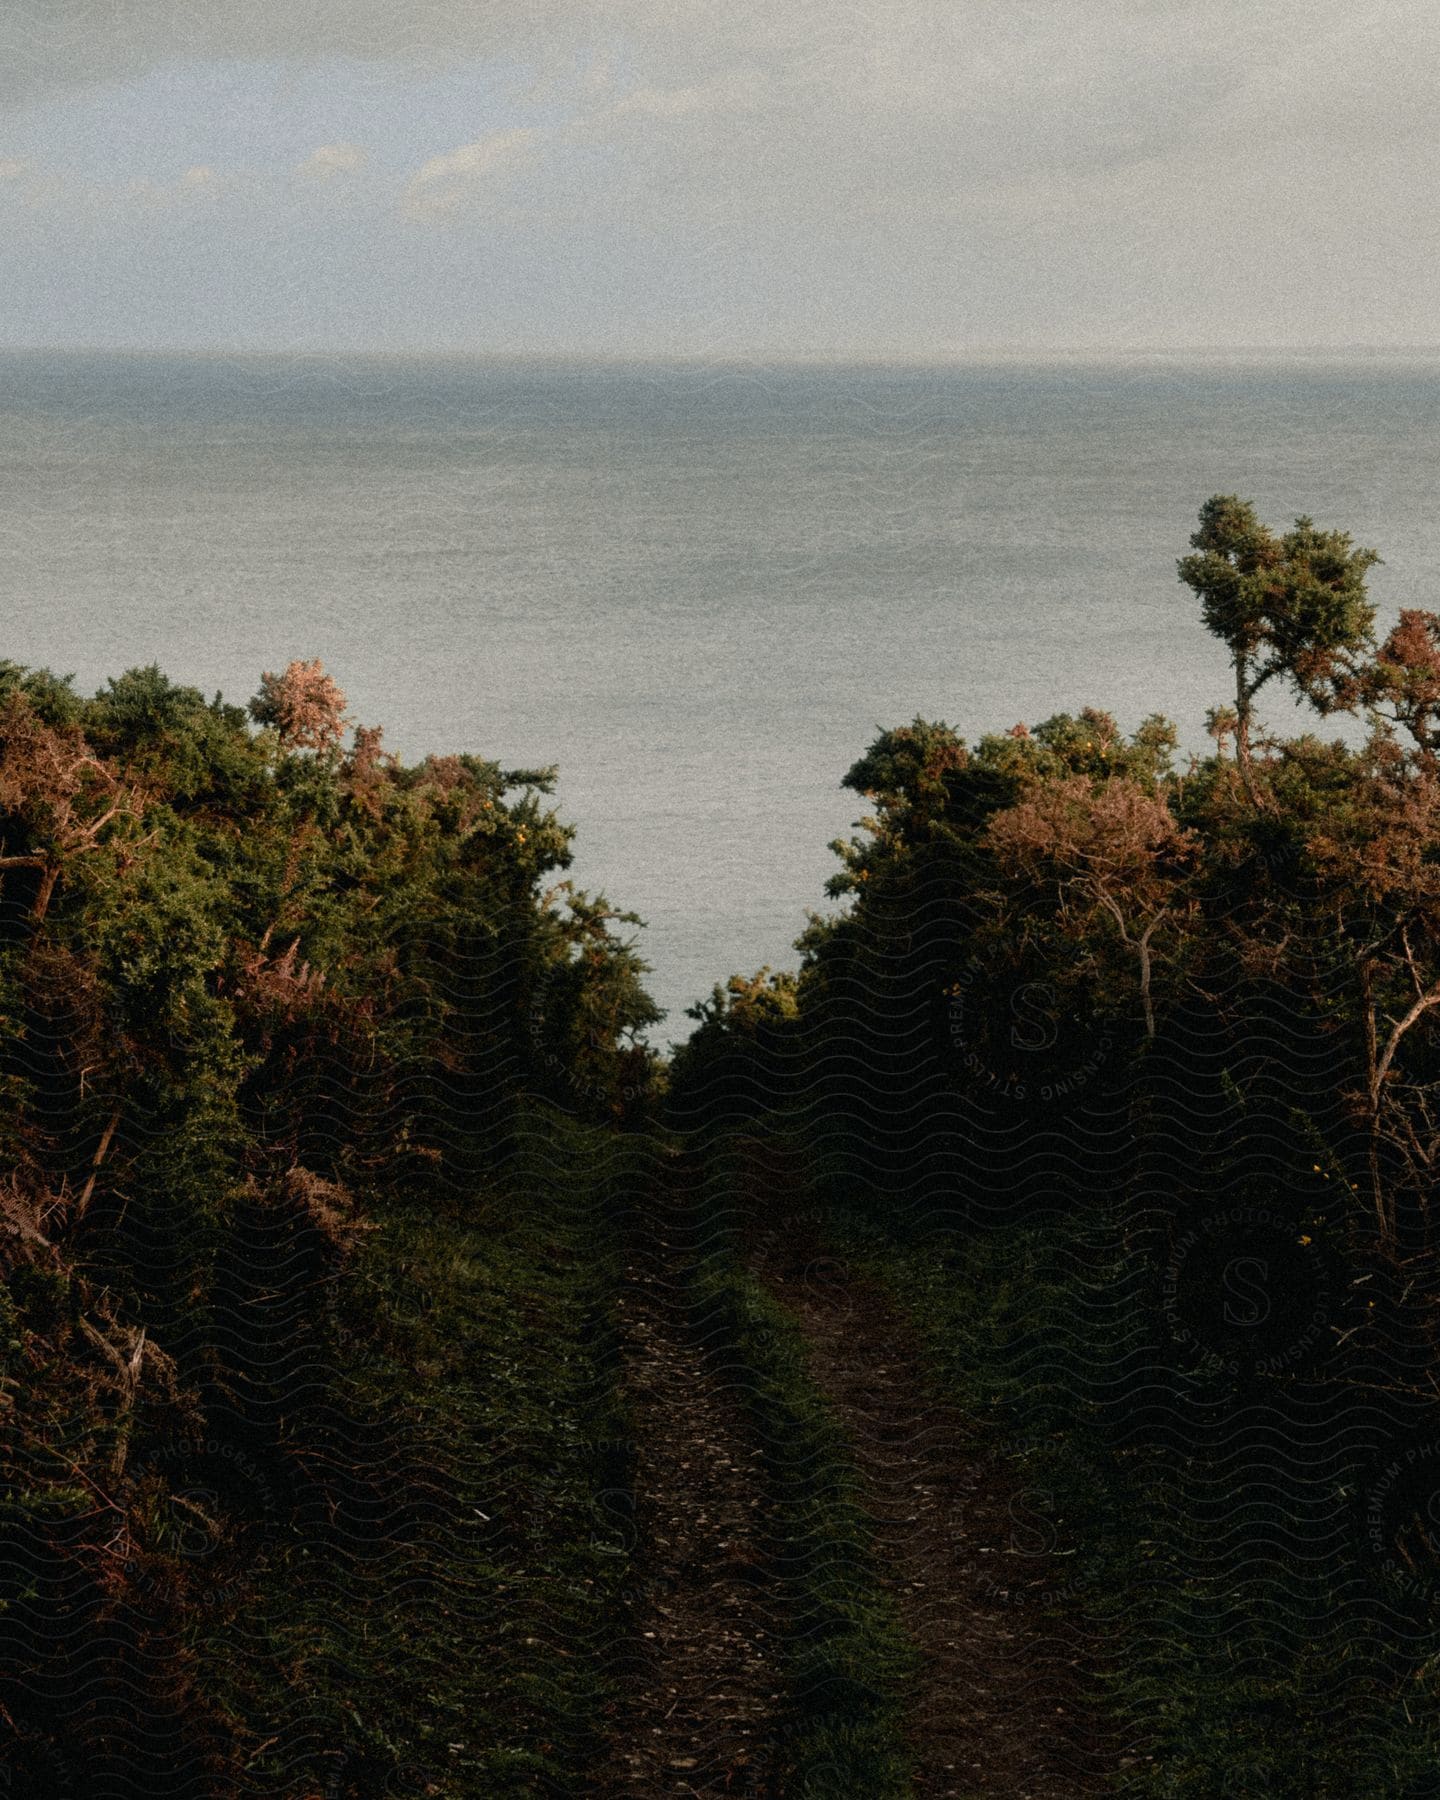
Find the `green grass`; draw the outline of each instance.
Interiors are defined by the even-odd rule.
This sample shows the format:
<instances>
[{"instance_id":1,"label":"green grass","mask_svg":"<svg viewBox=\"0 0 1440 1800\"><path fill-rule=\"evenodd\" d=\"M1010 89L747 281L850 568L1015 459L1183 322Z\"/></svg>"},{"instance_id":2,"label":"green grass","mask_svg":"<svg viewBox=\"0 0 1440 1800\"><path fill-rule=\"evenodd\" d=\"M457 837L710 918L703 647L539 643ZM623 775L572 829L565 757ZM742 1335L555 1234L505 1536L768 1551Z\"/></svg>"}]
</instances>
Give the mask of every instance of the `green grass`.
<instances>
[{"instance_id":1,"label":"green grass","mask_svg":"<svg viewBox=\"0 0 1440 1800\"><path fill-rule=\"evenodd\" d=\"M708 1340L743 1371L743 1396L765 1448L765 1478L774 1509L774 1546L789 1619L785 1656L789 1709L781 1732L786 1792L821 1800L850 1800L855 1795L891 1800L910 1794L909 1756L903 1737L903 1693L915 1657L891 1599L878 1585L871 1553L872 1528L858 1500L858 1482L845 1437L806 1369L803 1338L789 1313L746 1272L722 1254L700 1273L693 1300Z\"/></svg>"},{"instance_id":2,"label":"green grass","mask_svg":"<svg viewBox=\"0 0 1440 1800\"><path fill-rule=\"evenodd\" d=\"M1287 1500L1262 1494L1253 1509L1253 1531L1231 1501L1222 1535L1211 1530L1196 1504L1197 1471L1191 1458L1128 1433L1108 1383L1127 1350L1159 1363L1141 1272L1113 1239L1101 1208L1040 1229L1012 1228L902 1242L862 1216L836 1216L833 1247L883 1286L916 1324L944 1395L993 1428L998 1441L1025 1444L1027 1473L1059 1492L1075 1533L1080 1614L1110 1653L1090 1695L1140 1760L1114 1778L1117 1793L1180 1800L1249 1795L1324 1800L1383 1794L1415 1800L1440 1792L1440 1683L1423 1639L1393 1644L1373 1624L1369 1646L1357 1646L1357 1621L1366 1615L1354 1567L1334 1558L1316 1573L1288 1566L1266 1547Z\"/></svg>"},{"instance_id":3,"label":"green grass","mask_svg":"<svg viewBox=\"0 0 1440 1800\"><path fill-rule=\"evenodd\" d=\"M377 1209L378 1223L328 1308L326 1348L334 1455L358 1471L333 1519L295 1523L270 1545L253 1591L204 1644L229 1711L255 1745L248 1773L256 1792L356 1800L414 1792L458 1800L581 1790L612 1693L606 1663L629 1555L608 1522L604 1496L627 1482L625 1425L616 1408L613 1302L617 1274L614 1211L629 1182L633 1144L537 1113L506 1181L462 1198L414 1191Z\"/></svg>"}]
</instances>

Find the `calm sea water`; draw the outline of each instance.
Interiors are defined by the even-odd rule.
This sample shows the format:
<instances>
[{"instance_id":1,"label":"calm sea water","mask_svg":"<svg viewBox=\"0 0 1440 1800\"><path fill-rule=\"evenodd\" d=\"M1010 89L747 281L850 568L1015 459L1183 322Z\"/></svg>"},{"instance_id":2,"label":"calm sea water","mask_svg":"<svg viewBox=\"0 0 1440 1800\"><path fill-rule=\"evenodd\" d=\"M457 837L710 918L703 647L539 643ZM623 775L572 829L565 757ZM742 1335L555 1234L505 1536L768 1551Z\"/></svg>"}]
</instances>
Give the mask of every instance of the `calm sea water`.
<instances>
[{"instance_id":1,"label":"calm sea water","mask_svg":"<svg viewBox=\"0 0 1440 1800\"><path fill-rule=\"evenodd\" d=\"M911 370L614 367L319 359L180 359L28 353L0 356L0 655L75 673L87 692L124 667L157 661L175 678L244 701L265 669L317 655L402 756L465 748L515 766L558 762L562 812L579 826L576 877L644 915L653 991L671 1013L658 1041L689 1031L682 1009L734 970L794 961L791 943L835 862L827 847L862 806L838 782L878 729L923 714L975 735L1093 702L1131 726L1160 709L1199 747L1205 708L1225 696L1224 664L1174 574L1200 502L1217 489L1251 496L1274 523L1307 511L1382 551L1372 589L1383 613L1440 600L1440 535L1431 526L1440 469L1440 363L1192 360Z\"/></svg>"}]
</instances>

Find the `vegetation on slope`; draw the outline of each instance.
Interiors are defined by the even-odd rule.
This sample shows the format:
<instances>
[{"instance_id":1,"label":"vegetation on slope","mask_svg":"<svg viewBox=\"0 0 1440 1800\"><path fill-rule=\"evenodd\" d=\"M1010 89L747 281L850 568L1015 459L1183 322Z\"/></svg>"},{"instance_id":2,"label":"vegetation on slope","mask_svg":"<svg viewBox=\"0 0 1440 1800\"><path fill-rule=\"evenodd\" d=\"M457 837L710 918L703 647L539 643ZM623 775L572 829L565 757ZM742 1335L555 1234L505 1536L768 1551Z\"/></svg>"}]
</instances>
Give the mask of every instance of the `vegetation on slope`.
<instances>
[{"instance_id":1,"label":"vegetation on slope","mask_svg":"<svg viewBox=\"0 0 1440 1800\"><path fill-rule=\"evenodd\" d=\"M849 905L804 931L800 969L718 986L668 1071L637 1035L656 1018L622 914L564 881L570 833L547 807L550 771L507 771L472 755L398 764L313 662L266 677L248 712L134 669L88 700L51 674L0 664L0 1714L12 1791L50 1796L583 1793L618 1718L615 1657L649 1549L629 1527L644 1451L625 1416L616 1318L622 1275L676 1137L708 1168L726 1216L696 1220L687 1300L735 1374L769 1452L755 1479L780 1527L770 1570L787 1613L785 1736L770 1759L799 1790L905 1792L907 1644L879 1569L850 1454L793 1318L742 1255L773 1190L743 1168L796 1160L831 1241L909 1312L939 1392L992 1432L1069 1583L1053 1600L1091 1628L1118 1793L1428 1794L1440 1752L1440 1410L1436 1404L1436 1021L1440 1014L1440 616L1409 610L1379 643L1364 583L1374 554L1306 520L1277 535L1234 496L1208 501L1179 573L1232 658L1234 693L1208 715L1214 750L1179 767L1174 727L1154 716L1129 735L1093 707L970 743L925 719L882 733L845 779L869 805L829 890ZM1259 708L1284 683L1318 713L1364 719L1364 741L1268 734Z\"/></svg>"},{"instance_id":2,"label":"vegetation on slope","mask_svg":"<svg viewBox=\"0 0 1440 1800\"><path fill-rule=\"evenodd\" d=\"M1118 1787L1166 1793L1421 1794L1437 1766L1440 1417L1436 1402L1436 1243L1430 1203L1440 1130L1435 1104L1440 980L1440 616L1409 610L1378 644L1364 578L1375 556L1306 519L1276 535L1234 496L1208 501L1179 573L1233 658L1235 698L1209 713L1214 752L1177 767L1175 728L1154 716L1128 737L1094 707L968 743L945 724L920 720L882 733L845 779L870 804L829 888L851 902L838 917L811 920L798 975L735 977L703 1006L671 1072L672 1117L714 1146L741 1132L798 1144L829 1200L837 1242L860 1242L926 1333L943 1379L1036 1467L1074 1545L1082 1603L1122 1653L1107 1674L1139 1750ZM1364 741L1267 734L1258 701L1283 683L1320 714L1363 718Z\"/></svg>"},{"instance_id":3,"label":"vegetation on slope","mask_svg":"<svg viewBox=\"0 0 1440 1800\"><path fill-rule=\"evenodd\" d=\"M363 726L344 750L343 697L315 663L267 678L249 713L136 669L88 701L47 673L0 666L0 1355L7 1428L0 1438L0 1665L11 1786L35 1794L390 1794L420 1769L444 1770L456 1793L544 1791L579 1766L605 1688L604 1645L588 1627L624 1570L594 1519L597 1497L618 1484L606 1316L618 1160L656 1082L657 1061L635 1036L656 1014L610 907L551 879L569 861L569 832L544 804L552 777L457 755L402 767Z\"/></svg>"}]
</instances>

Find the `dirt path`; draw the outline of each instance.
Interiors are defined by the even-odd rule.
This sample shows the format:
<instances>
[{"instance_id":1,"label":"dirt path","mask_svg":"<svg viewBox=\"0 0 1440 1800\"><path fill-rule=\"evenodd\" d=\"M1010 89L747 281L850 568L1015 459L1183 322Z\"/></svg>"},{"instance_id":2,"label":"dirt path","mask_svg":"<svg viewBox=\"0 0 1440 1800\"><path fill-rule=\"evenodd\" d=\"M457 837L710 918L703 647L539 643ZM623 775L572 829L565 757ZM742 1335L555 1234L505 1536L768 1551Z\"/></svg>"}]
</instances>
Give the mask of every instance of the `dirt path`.
<instances>
[{"instance_id":1,"label":"dirt path","mask_svg":"<svg viewBox=\"0 0 1440 1800\"><path fill-rule=\"evenodd\" d=\"M752 1244L749 1265L796 1321L809 1343L810 1372L851 1441L865 1506L875 1521L878 1578L893 1594L922 1666L910 1689L907 1733L914 1757L914 1793L931 1800L1076 1800L1105 1791L1099 1778L1134 1761L1084 1706L1079 1671L1096 1667L1104 1648L1078 1624L1083 1606L1062 1604L1058 1623L1046 1609L1069 1575L1063 1509L1037 1486L1027 1487L1010 1454L983 1441L963 1415L934 1401L922 1380L923 1361L915 1335L878 1286L819 1249L810 1222ZM624 1398L635 1436L634 1565L630 1626L615 1651L624 1698L614 1716L607 1754L588 1791L607 1800L710 1795L784 1800L774 1769L777 1728L784 1708L784 1612L763 1550L769 1526L760 1448L728 1371L686 1314L683 1279L704 1234L706 1214L694 1164L678 1159L635 1240L621 1301Z\"/></svg>"},{"instance_id":2,"label":"dirt path","mask_svg":"<svg viewBox=\"0 0 1440 1800\"><path fill-rule=\"evenodd\" d=\"M1079 1629L1043 1618L1036 1603L1065 1587L1064 1531L1051 1529L1049 1495L1024 1491L1007 1459L981 1448L963 1417L933 1402L920 1381L921 1355L911 1332L879 1289L832 1258L793 1239L781 1248L773 1238L754 1258L755 1271L798 1320L811 1345L811 1373L853 1441L867 1508L874 1518L881 1579L896 1596L905 1629L923 1656L909 1711L917 1794L968 1800L1067 1800L1101 1791L1096 1772L1121 1763L1123 1747L1102 1745L1077 1693L1076 1666L1093 1665L1099 1647Z\"/></svg>"},{"instance_id":3,"label":"dirt path","mask_svg":"<svg viewBox=\"0 0 1440 1800\"><path fill-rule=\"evenodd\" d=\"M614 1722L608 1757L589 1791L612 1800L649 1800L653 1796L719 1795L761 1798L776 1793L769 1768L782 1681L778 1666L781 1644L771 1582L760 1548L766 1524L758 1447L729 1381L699 1341L683 1310L680 1279L689 1255L690 1196L681 1177L669 1199L657 1203L653 1239L627 1268L622 1299L623 1390L637 1445L634 1524L638 1588L632 1602L630 1644L617 1650L626 1697Z\"/></svg>"}]
</instances>

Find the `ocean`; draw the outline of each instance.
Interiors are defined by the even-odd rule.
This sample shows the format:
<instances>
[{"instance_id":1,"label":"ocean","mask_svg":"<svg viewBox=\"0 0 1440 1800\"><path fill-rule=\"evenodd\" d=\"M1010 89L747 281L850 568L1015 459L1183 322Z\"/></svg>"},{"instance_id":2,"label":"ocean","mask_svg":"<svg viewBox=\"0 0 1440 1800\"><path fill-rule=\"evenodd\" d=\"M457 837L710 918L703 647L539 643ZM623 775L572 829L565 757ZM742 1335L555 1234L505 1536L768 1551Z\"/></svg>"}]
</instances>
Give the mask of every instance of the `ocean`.
<instances>
[{"instance_id":1,"label":"ocean","mask_svg":"<svg viewBox=\"0 0 1440 1800\"><path fill-rule=\"evenodd\" d=\"M591 365L478 360L163 356L32 352L0 354L0 656L73 674L85 692L127 667L157 661L173 678L242 702L290 658L319 656L349 696L351 713L406 758L465 749L513 767L559 764L559 810L578 827L574 879L642 915L652 991L668 1015L656 1043L688 1034L684 1010L732 972L795 964L792 944L836 864L828 846L864 809L840 779L880 729L921 715L945 720L969 737L1093 703L1131 729L1152 710L1174 718L1187 748L1203 749L1205 708L1226 699L1227 667L1175 572L1202 500L1219 490L1251 497L1273 525L1307 512L1381 551L1371 587L1383 620L1440 597L1440 537L1431 524L1440 471L1440 359L1182 356L912 368ZM1289 707L1267 695L1272 720L1292 723Z\"/></svg>"}]
</instances>

